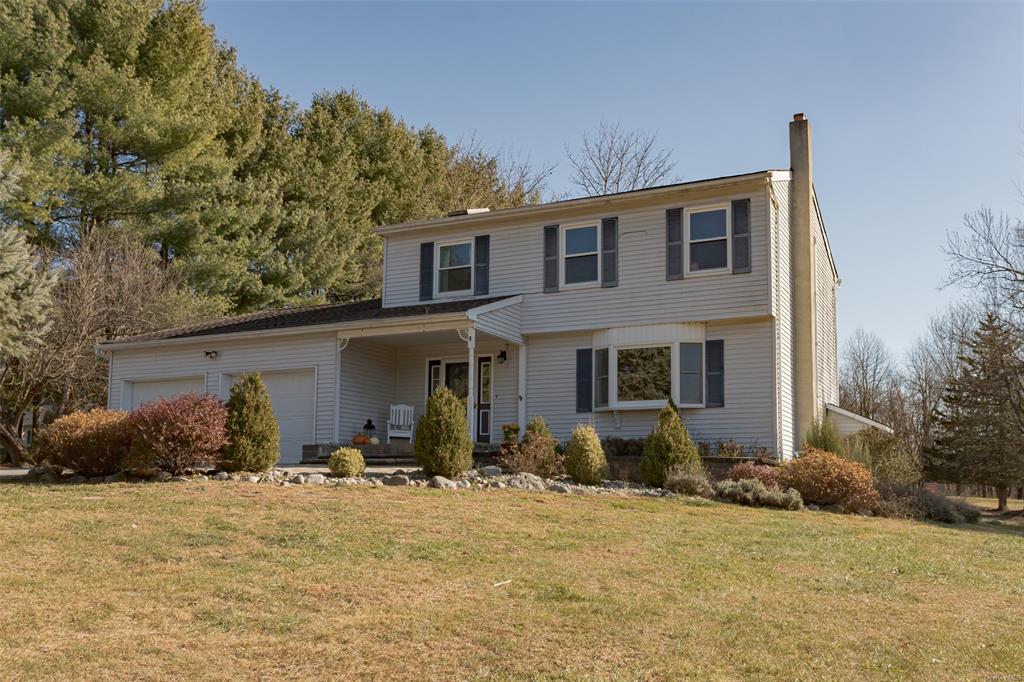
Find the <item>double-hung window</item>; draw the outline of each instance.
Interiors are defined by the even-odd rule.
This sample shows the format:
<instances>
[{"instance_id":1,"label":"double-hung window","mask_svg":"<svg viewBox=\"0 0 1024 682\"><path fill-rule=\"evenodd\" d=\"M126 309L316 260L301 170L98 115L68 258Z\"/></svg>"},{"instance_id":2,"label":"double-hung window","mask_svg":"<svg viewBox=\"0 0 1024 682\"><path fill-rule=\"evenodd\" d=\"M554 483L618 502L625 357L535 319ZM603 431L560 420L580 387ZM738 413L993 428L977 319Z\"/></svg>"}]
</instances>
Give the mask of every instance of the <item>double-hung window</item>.
<instances>
[{"instance_id":1,"label":"double-hung window","mask_svg":"<svg viewBox=\"0 0 1024 682\"><path fill-rule=\"evenodd\" d=\"M691 405L704 406L704 343L683 342L679 344L679 403L684 406Z\"/></svg>"},{"instance_id":2,"label":"double-hung window","mask_svg":"<svg viewBox=\"0 0 1024 682\"><path fill-rule=\"evenodd\" d=\"M595 283L599 282L599 229L597 225L563 227L562 252L563 265L562 269L562 286L567 287Z\"/></svg>"},{"instance_id":3,"label":"double-hung window","mask_svg":"<svg viewBox=\"0 0 1024 682\"><path fill-rule=\"evenodd\" d=\"M691 274L728 270L730 266L730 205L721 205L686 210L686 273Z\"/></svg>"},{"instance_id":4,"label":"double-hung window","mask_svg":"<svg viewBox=\"0 0 1024 682\"><path fill-rule=\"evenodd\" d=\"M473 244L471 240L457 242L441 243L437 245L437 271L436 290L439 295L450 295L472 293L473 264Z\"/></svg>"}]
</instances>

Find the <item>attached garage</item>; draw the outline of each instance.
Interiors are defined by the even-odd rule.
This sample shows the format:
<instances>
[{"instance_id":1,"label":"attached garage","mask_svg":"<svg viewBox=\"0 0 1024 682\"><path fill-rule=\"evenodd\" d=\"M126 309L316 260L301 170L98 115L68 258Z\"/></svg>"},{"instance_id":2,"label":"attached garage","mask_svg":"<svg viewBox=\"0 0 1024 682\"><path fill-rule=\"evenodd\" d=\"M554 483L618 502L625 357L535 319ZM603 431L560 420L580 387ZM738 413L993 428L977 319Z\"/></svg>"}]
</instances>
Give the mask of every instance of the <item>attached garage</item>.
<instances>
[{"instance_id":1,"label":"attached garage","mask_svg":"<svg viewBox=\"0 0 1024 682\"><path fill-rule=\"evenodd\" d=\"M129 408L134 409L145 403L161 398L170 398L190 392L201 393L206 393L205 377L201 375L190 377L158 380L136 381L129 383L130 399Z\"/></svg>"},{"instance_id":2,"label":"attached garage","mask_svg":"<svg viewBox=\"0 0 1024 682\"><path fill-rule=\"evenodd\" d=\"M302 444L316 443L314 430L315 418L315 373L313 368L299 370L267 372L260 374L267 388L280 429L280 450L282 463L298 463L301 459ZM240 375L231 375L232 385L239 379Z\"/></svg>"}]
</instances>

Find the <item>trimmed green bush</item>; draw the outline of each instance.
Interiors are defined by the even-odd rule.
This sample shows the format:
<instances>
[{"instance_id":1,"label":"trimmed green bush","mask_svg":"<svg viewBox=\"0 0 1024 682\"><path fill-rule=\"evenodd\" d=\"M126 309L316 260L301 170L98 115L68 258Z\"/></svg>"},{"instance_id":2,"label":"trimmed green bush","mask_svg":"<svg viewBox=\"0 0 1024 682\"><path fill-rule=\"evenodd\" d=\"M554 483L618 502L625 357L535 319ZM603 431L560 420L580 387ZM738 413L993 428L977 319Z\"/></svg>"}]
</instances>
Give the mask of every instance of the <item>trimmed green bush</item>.
<instances>
[{"instance_id":1,"label":"trimmed green bush","mask_svg":"<svg viewBox=\"0 0 1024 682\"><path fill-rule=\"evenodd\" d=\"M680 494L711 499L715 498L715 491L703 472L694 473L684 468L671 468L668 473L663 487L672 492Z\"/></svg>"},{"instance_id":2,"label":"trimmed green bush","mask_svg":"<svg viewBox=\"0 0 1024 682\"><path fill-rule=\"evenodd\" d=\"M834 423L828 418L823 416L812 423L805 437L805 448L813 448L832 453L839 453L841 446L839 437Z\"/></svg>"},{"instance_id":3,"label":"trimmed green bush","mask_svg":"<svg viewBox=\"0 0 1024 682\"><path fill-rule=\"evenodd\" d=\"M328 468L333 476L344 478L354 478L362 476L365 471L365 461L361 452L357 448L343 447L335 451L330 457L328 463Z\"/></svg>"},{"instance_id":4,"label":"trimmed green bush","mask_svg":"<svg viewBox=\"0 0 1024 682\"><path fill-rule=\"evenodd\" d=\"M587 485L594 485L601 482L607 476L608 464L599 437L593 426L585 424L579 424L574 430L564 453L564 466L567 474L576 482Z\"/></svg>"},{"instance_id":5,"label":"trimmed green bush","mask_svg":"<svg viewBox=\"0 0 1024 682\"><path fill-rule=\"evenodd\" d=\"M418 420L414 440L414 451L417 462L428 476L440 475L449 478L458 478L472 467L473 444L469 434L465 402L447 387L442 387L428 397L425 414Z\"/></svg>"},{"instance_id":6,"label":"trimmed green bush","mask_svg":"<svg viewBox=\"0 0 1024 682\"><path fill-rule=\"evenodd\" d=\"M227 429L228 444L222 454L222 468L227 471L265 471L277 463L280 457L279 446L279 429L269 394L259 374L245 374L231 389L227 406Z\"/></svg>"},{"instance_id":7,"label":"trimmed green bush","mask_svg":"<svg viewBox=\"0 0 1024 682\"><path fill-rule=\"evenodd\" d=\"M665 483L669 470L679 469L688 473L703 473L699 453L681 419L674 403L670 401L659 413L658 422L651 434L644 443L643 454L639 464L641 477L648 485L662 487Z\"/></svg>"},{"instance_id":8,"label":"trimmed green bush","mask_svg":"<svg viewBox=\"0 0 1024 682\"><path fill-rule=\"evenodd\" d=\"M791 488L784 491L776 489L769 489L759 480L755 478L737 480L726 480L716 483L714 487L719 498L726 501L747 506L768 507L790 510L802 510L803 504L800 493Z\"/></svg>"}]
</instances>

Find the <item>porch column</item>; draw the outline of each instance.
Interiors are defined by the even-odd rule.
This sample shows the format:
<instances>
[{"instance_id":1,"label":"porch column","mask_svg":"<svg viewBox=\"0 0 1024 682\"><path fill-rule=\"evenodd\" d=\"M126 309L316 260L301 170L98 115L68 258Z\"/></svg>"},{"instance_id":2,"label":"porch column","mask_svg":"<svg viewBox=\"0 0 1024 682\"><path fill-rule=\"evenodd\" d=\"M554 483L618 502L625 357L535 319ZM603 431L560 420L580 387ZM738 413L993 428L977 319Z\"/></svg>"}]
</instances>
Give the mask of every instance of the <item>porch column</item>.
<instances>
[{"instance_id":1,"label":"porch column","mask_svg":"<svg viewBox=\"0 0 1024 682\"><path fill-rule=\"evenodd\" d=\"M527 405L526 401L527 389L527 348L525 343L517 345L518 397L517 412L520 437L525 435L527 418Z\"/></svg>"},{"instance_id":2,"label":"porch column","mask_svg":"<svg viewBox=\"0 0 1024 682\"><path fill-rule=\"evenodd\" d=\"M332 434L334 444L340 443L340 413L341 391L341 379L340 375L341 369L341 352L345 350L349 343L349 338L339 336L336 338L337 346L334 365L335 375L334 379L335 383L334 398L334 414Z\"/></svg>"},{"instance_id":3,"label":"porch column","mask_svg":"<svg viewBox=\"0 0 1024 682\"><path fill-rule=\"evenodd\" d=\"M476 443L476 418L475 420L477 391L476 390L476 369L475 346L475 328L470 328L466 330L459 330L460 337L467 342L468 352L468 384L467 407L467 418L469 426L469 431L472 442Z\"/></svg>"}]
</instances>

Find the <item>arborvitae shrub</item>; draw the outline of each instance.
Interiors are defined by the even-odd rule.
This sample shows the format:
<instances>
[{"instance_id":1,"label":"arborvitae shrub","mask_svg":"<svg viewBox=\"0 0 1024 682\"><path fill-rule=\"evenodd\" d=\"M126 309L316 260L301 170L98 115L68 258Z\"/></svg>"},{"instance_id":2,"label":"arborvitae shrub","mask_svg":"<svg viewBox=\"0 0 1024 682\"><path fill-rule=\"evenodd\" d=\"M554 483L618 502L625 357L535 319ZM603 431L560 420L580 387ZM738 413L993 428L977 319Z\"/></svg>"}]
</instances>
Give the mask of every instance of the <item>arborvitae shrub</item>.
<instances>
[{"instance_id":1,"label":"arborvitae shrub","mask_svg":"<svg viewBox=\"0 0 1024 682\"><path fill-rule=\"evenodd\" d=\"M335 451L330 457L328 463L328 468L333 476L345 478L354 478L362 476L365 471L365 461L361 452L355 448L343 447Z\"/></svg>"},{"instance_id":2,"label":"arborvitae shrub","mask_svg":"<svg viewBox=\"0 0 1024 682\"><path fill-rule=\"evenodd\" d=\"M874 510L878 507L879 497L871 472L861 464L843 458L838 455L809 447L802 455L779 468L778 481L781 488L792 487L800 493L804 501L824 505L838 504L850 511Z\"/></svg>"},{"instance_id":3,"label":"arborvitae shrub","mask_svg":"<svg viewBox=\"0 0 1024 682\"><path fill-rule=\"evenodd\" d=\"M130 414L129 420L132 438L128 468L138 471L165 470L177 475L192 470L205 470L219 466L221 451L227 441L225 428L227 413L222 403L215 396L191 393L168 399L161 399L144 404Z\"/></svg>"},{"instance_id":4,"label":"arborvitae shrub","mask_svg":"<svg viewBox=\"0 0 1024 682\"><path fill-rule=\"evenodd\" d=\"M805 437L805 447L821 450L832 453L838 453L841 447L840 440L834 423L825 416L813 421Z\"/></svg>"},{"instance_id":5,"label":"arborvitae shrub","mask_svg":"<svg viewBox=\"0 0 1024 682\"><path fill-rule=\"evenodd\" d=\"M755 478L737 480L726 480L716 483L714 487L718 497L726 501L749 506L770 507L789 510L799 510L803 506L801 497L799 492L791 488L784 491L777 489L769 489L759 480Z\"/></svg>"},{"instance_id":6,"label":"arborvitae shrub","mask_svg":"<svg viewBox=\"0 0 1024 682\"><path fill-rule=\"evenodd\" d=\"M580 423L574 430L564 453L564 467L567 474L578 483L589 485L594 485L601 482L607 476L608 464L599 437L593 426Z\"/></svg>"},{"instance_id":7,"label":"arborvitae shrub","mask_svg":"<svg viewBox=\"0 0 1024 682\"><path fill-rule=\"evenodd\" d=\"M641 478L649 485L660 487L664 484L669 471L675 469L693 473L703 473L700 457L697 449L684 425L672 400L659 412L658 421L651 434L645 441L640 466Z\"/></svg>"},{"instance_id":8,"label":"arborvitae shrub","mask_svg":"<svg viewBox=\"0 0 1024 682\"><path fill-rule=\"evenodd\" d=\"M521 443L512 442L503 444L499 457L503 467L515 473L529 473L548 478L558 475L562 469L562 457L557 451L558 440L554 438L542 417L536 416L529 423Z\"/></svg>"},{"instance_id":9,"label":"arborvitae shrub","mask_svg":"<svg viewBox=\"0 0 1024 682\"><path fill-rule=\"evenodd\" d=\"M425 414L418 420L414 440L415 459L428 475L438 475L450 478L459 477L472 467L473 444L469 434L465 402L447 387L441 387L428 398Z\"/></svg>"},{"instance_id":10,"label":"arborvitae shrub","mask_svg":"<svg viewBox=\"0 0 1024 682\"><path fill-rule=\"evenodd\" d=\"M227 421L226 430L228 443L223 452L222 467L228 471L264 471L276 464L280 458L279 445L279 429L269 394L259 374L246 374L232 387L227 405Z\"/></svg>"},{"instance_id":11,"label":"arborvitae shrub","mask_svg":"<svg viewBox=\"0 0 1024 682\"><path fill-rule=\"evenodd\" d=\"M98 476L111 474L122 468L131 440L131 435L127 422L128 413L97 408L87 412L77 412L60 417L46 427L38 436L33 444L33 458L38 464L46 461L55 466L63 467L85 476Z\"/></svg>"},{"instance_id":12,"label":"arborvitae shrub","mask_svg":"<svg viewBox=\"0 0 1024 682\"><path fill-rule=\"evenodd\" d=\"M761 481L767 489L778 488L778 468L773 466L761 465L750 462L745 462L732 465L725 476L730 480L737 481L747 479L756 479Z\"/></svg>"}]
</instances>

